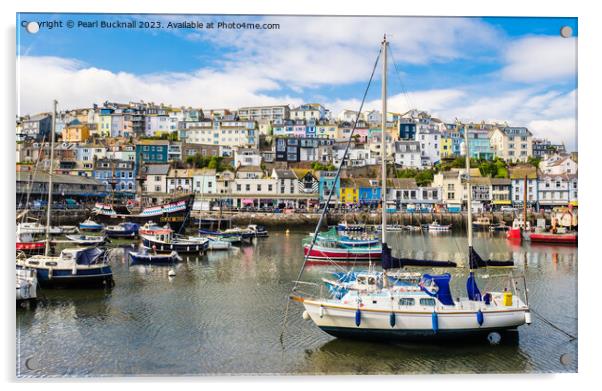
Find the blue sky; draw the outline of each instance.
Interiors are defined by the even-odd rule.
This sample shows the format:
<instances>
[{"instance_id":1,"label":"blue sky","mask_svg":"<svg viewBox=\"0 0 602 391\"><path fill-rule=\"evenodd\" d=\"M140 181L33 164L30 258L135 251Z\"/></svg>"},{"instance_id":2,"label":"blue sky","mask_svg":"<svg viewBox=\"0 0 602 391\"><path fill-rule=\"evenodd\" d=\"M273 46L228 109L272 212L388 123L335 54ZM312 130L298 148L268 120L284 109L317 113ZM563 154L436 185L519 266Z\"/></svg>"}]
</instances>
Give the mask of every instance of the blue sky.
<instances>
[{"instance_id":1,"label":"blue sky","mask_svg":"<svg viewBox=\"0 0 602 391\"><path fill-rule=\"evenodd\" d=\"M482 121L506 121L513 125L529 126L536 135L564 142L573 150L576 144L576 52L577 18L546 18L302 17L271 16L261 17L234 16L37 14L17 14L17 55L19 59L19 111L24 113L48 110L49 103L55 96L64 108L86 106L106 100L141 100L208 108L272 104L295 104L318 101L330 108L335 115L342 109L357 109L383 34L390 34L391 52L400 73L391 64L389 68L390 110L401 111L411 108L424 109L445 120ZM36 34L27 33L20 25L23 20L28 21L111 21L161 22L162 29L43 28ZM167 23L182 21L211 22L223 21L279 23L278 30L167 29ZM368 108L379 108L379 86L376 82L369 95ZM559 34L561 26L572 26L573 38L562 38ZM402 94L400 79L408 94Z\"/></svg>"}]
</instances>

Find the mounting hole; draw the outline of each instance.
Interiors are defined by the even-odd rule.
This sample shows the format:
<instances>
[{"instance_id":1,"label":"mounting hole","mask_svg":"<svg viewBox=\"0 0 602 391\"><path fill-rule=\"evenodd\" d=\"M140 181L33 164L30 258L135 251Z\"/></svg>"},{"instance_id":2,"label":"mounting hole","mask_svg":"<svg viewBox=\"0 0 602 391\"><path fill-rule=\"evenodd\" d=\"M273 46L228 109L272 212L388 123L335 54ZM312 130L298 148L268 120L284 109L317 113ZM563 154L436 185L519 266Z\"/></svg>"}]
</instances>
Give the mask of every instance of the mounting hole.
<instances>
[{"instance_id":1,"label":"mounting hole","mask_svg":"<svg viewBox=\"0 0 602 391\"><path fill-rule=\"evenodd\" d=\"M565 366L570 364L572 361L572 357L569 353L565 353L560 356L560 363Z\"/></svg>"},{"instance_id":2,"label":"mounting hole","mask_svg":"<svg viewBox=\"0 0 602 391\"><path fill-rule=\"evenodd\" d=\"M34 34L38 32L40 28L39 24L37 22L33 21L27 23L26 28L27 32Z\"/></svg>"},{"instance_id":3,"label":"mounting hole","mask_svg":"<svg viewBox=\"0 0 602 391\"><path fill-rule=\"evenodd\" d=\"M563 38L567 38L571 37L573 32L571 27L569 26L563 26L560 30L560 34Z\"/></svg>"}]
</instances>

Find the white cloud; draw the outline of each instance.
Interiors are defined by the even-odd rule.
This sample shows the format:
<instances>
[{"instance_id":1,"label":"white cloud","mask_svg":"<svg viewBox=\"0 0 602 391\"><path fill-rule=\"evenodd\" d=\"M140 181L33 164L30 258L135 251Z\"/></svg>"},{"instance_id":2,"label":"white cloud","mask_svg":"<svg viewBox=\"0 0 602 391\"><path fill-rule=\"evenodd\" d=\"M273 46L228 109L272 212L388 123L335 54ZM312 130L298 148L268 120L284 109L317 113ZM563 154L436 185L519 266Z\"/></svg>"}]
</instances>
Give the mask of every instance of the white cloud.
<instances>
[{"instance_id":1,"label":"white cloud","mask_svg":"<svg viewBox=\"0 0 602 391\"><path fill-rule=\"evenodd\" d=\"M510 44L505 53L506 66L502 69L501 74L505 79L520 82L526 82L559 81L576 79L577 71L577 38L563 38L559 36L530 36L518 40Z\"/></svg>"},{"instance_id":2,"label":"white cloud","mask_svg":"<svg viewBox=\"0 0 602 391\"><path fill-rule=\"evenodd\" d=\"M50 110L52 99L57 99L62 108L89 107L94 103L99 103L109 100L122 102L143 100L175 105L195 106L205 108L227 107L232 108L252 104L274 104L284 102L300 104L302 100L287 95L269 96L266 92L279 92L279 84L273 80L248 72L237 72L202 70L190 73L168 73L145 75L136 75L124 72L115 73L105 70L87 66L77 61L53 57L36 57L22 56L19 61L19 113L30 113Z\"/></svg>"}]
</instances>

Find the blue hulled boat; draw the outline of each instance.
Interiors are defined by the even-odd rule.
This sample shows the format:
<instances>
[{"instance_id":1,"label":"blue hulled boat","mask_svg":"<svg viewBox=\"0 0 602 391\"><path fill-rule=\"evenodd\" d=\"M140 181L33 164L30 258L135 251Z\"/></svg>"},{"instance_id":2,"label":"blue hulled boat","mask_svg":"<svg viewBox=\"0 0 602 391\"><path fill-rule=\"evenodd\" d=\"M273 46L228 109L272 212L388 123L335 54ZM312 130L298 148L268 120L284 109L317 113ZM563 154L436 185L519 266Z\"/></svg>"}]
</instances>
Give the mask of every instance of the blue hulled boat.
<instances>
[{"instance_id":1,"label":"blue hulled boat","mask_svg":"<svg viewBox=\"0 0 602 391\"><path fill-rule=\"evenodd\" d=\"M140 227L139 224L126 222L115 225L110 225L105 228L105 233L107 237L114 238L133 238L137 236Z\"/></svg>"},{"instance_id":2,"label":"blue hulled boat","mask_svg":"<svg viewBox=\"0 0 602 391\"><path fill-rule=\"evenodd\" d=\"M80 230L89 231L100 231L104 229L104 225L101 224L94 221L90 219L86 219L85 221L79 224L79 228Z\"/></svg>"}]
</instances>

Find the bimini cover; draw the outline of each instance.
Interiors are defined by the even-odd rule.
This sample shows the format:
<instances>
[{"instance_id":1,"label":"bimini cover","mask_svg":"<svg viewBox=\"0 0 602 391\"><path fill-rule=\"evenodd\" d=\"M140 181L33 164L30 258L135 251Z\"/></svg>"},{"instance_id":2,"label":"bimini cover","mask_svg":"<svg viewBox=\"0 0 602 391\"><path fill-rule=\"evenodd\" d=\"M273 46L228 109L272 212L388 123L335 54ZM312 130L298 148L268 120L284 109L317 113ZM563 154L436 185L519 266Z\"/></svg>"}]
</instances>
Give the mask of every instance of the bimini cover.
<instances>
[{"instance_id":1,"label":"bimini cover","mask_svg":"<svg viewBox=\"0 0 602 391\"><path fill-rule=\"evenodd\" d=\"M505 267L514 266L514 262L511 260L505 261L487 260L483 260L479 254L475 251L473 247L469 247L469 265L470 269L477 269L481 267Z\"/></svg>"},{"instance_id":2,"label":"bimini cover","mask_svg":"<svg viewBox=\"0 0 602 391\"><path fill-rule=\"evenodd\" d=\"M139 230L139 224L133 223L126 223L128 222L124 223L123 222L122 226L125 230L129 231L136 232Z\"/></svg>"},{"instance_id":3,"label":"bimini cover","mask_svg":"<svg viewBox=\"0 0 602 391\"><path fill-rule=\"evenodd\" d=\"M80 265L90 265L99 263L99 262L104 254L104 250L100 250L102 249L96 247L92 248L88 248L77 253L76 258L76 263Z\"/></svg>"},{"instance_id":4,"label":"bimini cover","mask_svg":"<svg viewBox=\"0 0 602 391\"><path fill-rule=\"evenodd\" d=\"M451 274L446 273L441 275L435 275L423 274L423 275L419 283L421 290L425 292L429 295L438 299L442 304L447 305L454 305L454 302L451 293L449 285L451 278Z\"/></svg>"},{"instance_id":5,"label":"bimini cover","mask_svg":"<svg viewBox=\"0 0 602 391\"><path fill-rule=\"evenodd\" d=\"M385 242L382 247L381 261L381 265L383 269L401 268L408 266L436 267L457 267L456 263L451 261L441 261L429 260L406 258L396 258L391 255L391 250Z\"/></svg>"}]
</instances>

